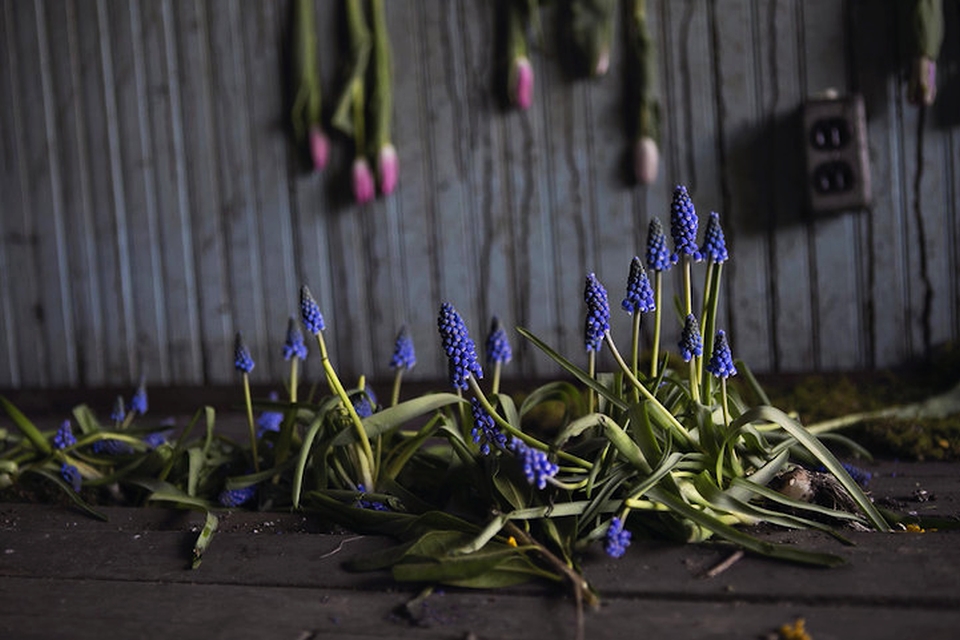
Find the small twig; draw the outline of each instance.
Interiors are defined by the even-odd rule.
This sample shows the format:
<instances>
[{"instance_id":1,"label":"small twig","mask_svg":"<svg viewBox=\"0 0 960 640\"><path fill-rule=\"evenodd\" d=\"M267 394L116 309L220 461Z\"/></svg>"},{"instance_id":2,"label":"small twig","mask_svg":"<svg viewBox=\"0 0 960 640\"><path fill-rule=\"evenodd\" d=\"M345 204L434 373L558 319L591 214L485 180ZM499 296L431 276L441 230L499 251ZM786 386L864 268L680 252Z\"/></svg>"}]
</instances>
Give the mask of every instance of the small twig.
<instances>
[{"instance_id":1,"label":"small twig","mask_svg":"<svg viewBox=\"0 0 960 640\"><path fill-rule=\"evenodd\" d=\"M731 567L744 556L744 550L738 549L725 559L704 573L702 578L714 578Z\"/></svg>"},{"instance_id":2,"label":"small twig","mask_svg":"<svg viewBox=\"0 0 960 640\"><path fill-rule=\"evenodd\" d=\"M324 559L328 557L332 556L340 552L343 548L346 543L351 542L362 539L365 536L356 536L344 539L339 542L336 548L322 555L321 555L319 559Z\"/></svg>"}]
</instances>

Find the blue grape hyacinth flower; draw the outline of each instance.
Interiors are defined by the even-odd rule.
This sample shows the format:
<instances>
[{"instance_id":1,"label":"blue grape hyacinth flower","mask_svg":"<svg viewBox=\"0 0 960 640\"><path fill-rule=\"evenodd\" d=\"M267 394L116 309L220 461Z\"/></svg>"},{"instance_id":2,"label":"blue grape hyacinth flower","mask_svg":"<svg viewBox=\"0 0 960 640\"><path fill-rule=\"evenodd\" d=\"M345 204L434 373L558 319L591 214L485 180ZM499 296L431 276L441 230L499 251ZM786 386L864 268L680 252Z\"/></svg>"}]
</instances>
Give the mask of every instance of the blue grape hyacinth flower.
<instances>
[{"instance_id":1,"label":"blue grape hyacinth flower","mask_svg":"<svg viewBox=\"0 0 960 640\"><path fill-rule=\"evenodd\" d=\"M406 326L402 326L396 337L394 351L390 361L390 367L394 369L399 369L408 370L414 367L416 363L416 358L414 345L413 341L408 332Z\"/></svg>"},{"instance_id":2,"label":"blue grape hyacinth flower","mask_svg":"<svg viewBox=\"0 0 960 640\"><path fill-rule=\"evenodd\" d=\"M604 548L606 553L613 558L619 558L623 556L631 540L631 532L624 529L624 523L619 517L614 516L610 521L605 538Z\"/></svg>"},{"instance_id":3,"label":"blue grape hyacinth flower","mask_svg":"<svg viewBox=\"0 0 960 640\"><path fill-rule=\"evenodd\" d=\"M480 450L483 455L489 455L491 451L491 445L504 450L507 446L507 439L504 433L497 427L493 418L476 398L471 398L471 409L474 421L474 426L471 433L474 442L480 445Z\"/></svg>"},{"instance_id":4,"label":"blue grape hyacinth flower","mask_svg":"<svg viewBox=\"0 0 960 640\"><path fill-rule=\"evenodd\" d=\"M512 359L512 351L507 334L498 317L494 316L491 323L491 328L486 341L486 361L489 366L498 363L504 364L508 362Z\"/></svg>"},{"instance_id":5,"label":"blue grape hyacinth flower","mask_svg":"<svg viewBox=\"0 0 960 640\"><path fill-rule=\"evenodd\" d=\"M61 466L60 473L61 477L73 488L75 492L80 492L82 484L82 477L78 468L74 465L67 463L63 463Z\"/></svg>"},{"instance_id":6,"label":"blue grape hyacinth flower","mask_svg":"<svg viewBox=\"0 0 960 640\"><path fill-rule=\"evenodd\" d=\"M731 351L724 330L719 330L716 334L712 355L706 367L708 371L716 377L724 379L737 374L737 370L733 362Z\"/></svg>"},{"instance_id":7,"label":"blue grape hyacinth flower","mask_svg":"<svg viewBox=\"0 0 960 640\"><path fill-rule=\"evenodd\" d=\"M588 352L600 350L605 334L610 328L610 311L607 292L594 273L590 273L586 278L584 297L587 307L587 311L585 319L584 335L585 347Z\"/></svg>"},{"instance_id":8,"label":"blue grape hyacinth flower","mask_svg":"<svg viewBox=\"0 0 960 640\"><path fill-rule=\"evenodd\" d=\"M639 257L634 257L631 262L627 286L626 295L621 304L622 308L630 314L653 312L656 308L653 289L642 263Z\"/></svg>"},{"instance_id":9,"label":"blue grape hyacinth flower","mask_svg":"<svg viewBox=\"0 0 960 640\"><path fill-rule=\"evenodd\" d=\"M357 489L361 494L355 501L354 506L358 508L385 512L390 510L389 506L380 501L374 501L368 500L363 497L366 492L366 488L364 484L357 484Z\"/></svg>"},{"instance_id":10,"label":"blue grape hyacinth flower","mask_svg":"<svg viewBox=\"0 0 960 640\"><path fill-rule=\"evenodd\" d=\"M301 319L308 333L316 335L323 331L325 327L324 320L318 304L307 286L303 285L300 291L300 301Z\"/></svg>"},{"instance_id":11,"label":"blue grape hyacinth flower","mask_svg":"<svg viewBox=\"0 0 960 640\"><path fill-rule=\"evenodd\" d=\"M672 265L671 255L667 247L666 239L661 222L658 218L652 218L649 225L646 252L646 257L647 269L657 272L662 272L670 269Z\"/></svg>"},{"instance_id":12,"label":"blue grape hyacinth flower","mask_svg":"<svg viewBox=\"0 0 960 640\"><path fill-rule=\"evenodd\" d=\"M141 381L136 390L130 402L130 411L142 416L148 411L148 398L145 383Z\"/></svg>"},{"instance_id":13,"label":"blue grape hyacinth flower","mask_svg":"<svg viewBox=\"0 0 960 640\"><path fill-rule=\"evenodd\" d=\"M729 257L722 228L720 224L719 215L717 212L710 212L706 228L704 244L701 251L703 258L715 263L719 264L727 261Z\"/></svg>"},{"instance_id":14,"label":"blue grape hyacinth flower","mask_svg":"<svg viewBox=\"0 0 960 640\"><path fill-rule=\"evenodd\" d=\"M69 420L65 420L55 434L53 440L53 445L55 449L62 450L75 445L77 441L73 433L71 423Z\"/></svg>"},{"instance_id":15,"label":"blue grape hyacinth flower","mask_svg":"<svg viewBox=\"0 0 960 640\"><path fill-rule=\"evenodd\" d=\"M671 234L675 249L672 258L675 263L681 256L688 255L698 262L702 257L697 244L696 238L698 229L698 220L694 206L685 186L679 184L674 191L671 206Z\"/></svg>"},{"instance_id":16,"label":"blue grape hyacinth flower","mask_svg":"<svg viewBox=\"0 0 960 640\"><path fill-rule=\"evenodd\" d=\"M237 332L235 340L234 358L234 363L235 369L239 372L248 374L253 370L255 363L244 341L241 333Z\"/></svg>"},{"instance_id":17,"label":"blue grape hyacinth flower","mask_svg":"<svg viewBox=\"0 0 960 640\"><path fill-rule=\"evenodd\" d=\"M131 455L134 451L133 447L127 442L121 440L110 438L95 441L92 446L93 452L97 454L114 456Z\"/></svg>"},{"instance_id":18,"label":"blue grape hyacinth flower","mask_svg":"<svg viewBox=\"0 0 960 640\"><path fill-rule=\"evenodd\" d=\"M301 360L305 360L308 353L303 334L295 318L292 315L289 319L285 343L283 347L283 356L285 360L289 360L295 357Z\"/></svg>"},{"instance_id":19,"label":"blue grape hyacinth flower","mask_svg":"<svg viewBox=\"0 0 960 640\"><path fill-rule=\"evenodd\" d=\"M527 445L518 438L513 437L508 445L511 450L515 452L521 461L524 473L528 482L542 490L546 487L548 479L554 477L559 470L558 465L550 461L546 453Z\"/></svg>"},{"instance_id":20,"label":"blue grape hyacinth flower","mask_svg":"<svg viewBox=\"0 0 960 640\"><path fill-rule=\"evenodd\" d=\"M126 410L125 403L122 396L118 396L111 413L110 418L117 422L123 422L126 416Z\"/></svg>"},{"instance_id":21,"label":"blue grape hyacinth flower","mask_svg":"<svg viewBox=\"0 0 960 640\"><path fill-rule=\"evenodd\" d=\"M441 306L438 322L438 328L442 341L442 346L448 358L449 373L451 384L456 388L465 390L469 387L468 380L472 376L482 380L483 372L477 357L475 344L470 337L465 323L452 305L445 302Z\"/></svg>"},{"instance_id":22,"label":"blue grape hyacinth flower","mask_svg":"<svg viewBox=\"0 0 960 640\"><path fill-rule=\"evenodd\" d=\"M686 319L679 343L680 354L685 362L689 362L694 356L698 357L702 355L703 343L698 323L696 318L693 314L689 314Z\"/></svg>"},{"instance_id":23,"label":"blue grape hyacinth flower","mask_svg":"<svg viewBox=\"0 0 960 640\"><path fill-rule=\"evenodd\" d=\"M256 485L250 485L236 489L225 489L218 495L218 500L221 505L228 508L232 508L241 506L253 499L256 494Z\"/></svg>"}]
</instances>

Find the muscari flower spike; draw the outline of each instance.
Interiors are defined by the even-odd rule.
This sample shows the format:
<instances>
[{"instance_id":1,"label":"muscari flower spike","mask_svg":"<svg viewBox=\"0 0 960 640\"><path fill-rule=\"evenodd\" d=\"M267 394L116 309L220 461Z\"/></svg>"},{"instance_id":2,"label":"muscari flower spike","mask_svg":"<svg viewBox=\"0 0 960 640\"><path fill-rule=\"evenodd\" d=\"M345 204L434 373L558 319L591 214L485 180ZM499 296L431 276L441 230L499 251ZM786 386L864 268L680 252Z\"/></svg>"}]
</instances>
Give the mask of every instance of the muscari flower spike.
<instances>
[{"instance_id":1,"label":"muscari flower spike","mask_svg":"<svg viewBox=\"0 0 960 640\"><path fill-rule=\"evenodd\" d=\"M82 477L78 468L74 465L67 463L63 463L61 466L60 473L61 477L73 488L75 492L79 492L82 484Z\"/></svg>"},{"instance_id":2,"label":"muscari flower spike","mask_svg":"<svg viewBox=\"0 0 960 640\"><path fill-rule=\"evenodd\" d=\"M523 470L528 482L532 485L536 485L538 489L543 490L546 486L548 478L554 477L559 469L558 465L550 461L546 453L538 449L532 448L514 436L509 443L509 448L517 454L521 459Z\"/></svg>"},{"instance_id":3,"label":"muscari flower spike","mask_svg":"<svg viewBox=\"0 0 960 640\"><path fill-rule=\"evenodd\" d=\"M240 332L237 332L235 340L235 345L234 354L235 358L234 363L235 369L239 372L249 374L253 369L255 365L249 350L244 341Z\"/></svg>"},{"instance_id":4,"label":"muscari flower spike","mask_svg":"<svg viewBox=\"0 0 960 640\"><path fill-rule=\"evenodd\" d=\"M110 416L112 420L117 422L121 422L125 419L126 415L125 403L122 396L118 396Z\"/></svg>"},{"instance_id":5,"label":"muscari flower spike","mask_svg":"<svg viewBox=\"0 0 960 640\"><path fill-rule=\"evenodd\" d=\"M124 441L116 439L109 438L96 441L92 444L92 451L97 454L114 456L129 455L134 452L133 447L128 443Z\"/></svg>"},{"instance_id":6,"label":"muscari flower spike","mask_svg":"<svg viewBox=\"0 0 960 640\"><path fill-rule=\"evenodd\" d=\"M379 511L390 511L390 508L382 502L378 501L372 501L364 499L362 495L366 493L365 485L361 483L357 485L357 489L361 494L354 503L354 506L358 508Z\"/></svg>"},{"instance_id":7,"label":"muscari flower spike","mask_svg":"<svg viewBox=\"0 0 960 640\"><path fill-rule=\"evenodd\" d=\"M474 426L471 432L474 442L480 445L480 450L483 455L489 455L491 451L491 444L500 449L505 449L507 445L507 438L499 429L496 425L494 420L476 398L471 398L471 409L474 421Z\"/></svg>"},{"instance_id":8,"label":"muscari flower spike","mask_svg":"<svg viewBox=\"0 0 960 640\"><path fill-rule=\"evenodd\" d=\"M624 555L631 540L631 532L623 528L624 524L620 517L614 516L610 521L606 534L604 546L605 552L610 556L614 558L619 558Z\"/></svg>"},{"instance_id":9,"label":"muscari flower spike","mask_svg":"<svg viewBox=\"0 0 960 640\"><path fill-rule=\"evenodd\" d=\"M672 265L670 252L667 247L665 233L664 235L662 224L658 218L652 218L649 226L646 253L647 268L656 272L662 272L668 270Z\"/></svg>"},{"instance_id":10,"label":"muscari flower spike","mask_svg":"<svg viewBox=\"0 0 960 640\"><path fill-rule=\"evenodd\" d=\"M724 330L719 330L716 334L712 355L706 367L708 371L717 377L725 379L729 377L737 374L737 370L733 362L730 348Z\"/></svg>"},{"instance_id":11,"label":"muscari flower spike","mask_svg":"<svg viewBox=\"0 0 960 640\"><path fill-rule=\"evenodd\" d=\"M325 327L324 320L318 304L312 295L308 287L303 285L300 291L300 299L301 319L309 334L316 335L323 331Z\"/></svg>"},{"instance_id":12,"label":"muscari flower spike","mask_svg":"<svg viewBox=\"0 0 960 640\"><path fill-rule=\"evenodd\" d=\"M512 357L512 351L507 334L500 321L495 315L491 323L491 329L486 342L486 361L489 366L498 363L504 364L510 361Z\"/></svg>"},{"instance_id":13,"label":"muscari flower spike","mask_svg":"<svg viewBox=\"0 0 960 640\"><path fill-rule=\"evenodd\" d=\"M715 212L710 212L705 233L705 240L701 252L703 257L715 263L723 263L729 258L728 253L722 228L720 224L719 214Z\"/></svg>"},{"instance_id":14,"label":"muscari flower spike","mask_svg":"<svg viewBox=\"0 0 960 640\"><path fill-rule=\"evenodd\" d=\"M703 344L698 322L693 314L687 316L678 346L681 354L685 362L689 362L694 356L698 357L702 355Z\"/></svg>"},{"instance_id":15,"label":"muscari flower spike","mask_svg":"<svg viewBox=\"0 0 960 640\"><path fill-rule=\"evenodd\" d=\"M653 312L656 308L653 290L645 270L639 257L634 257L631 262L627 286L626 296L622 302L622 308L630 314Z\"/></svg>"},{"instance_id":16,"label":"muscari flower spike","mask_svg":"<svg viewBox=\"0 0 960 640\"><path fill-rule=\"evenodd\" d=\"M218 500L221 505L228 508L238 507L250 501L256 494L256 485L249 485L249 486L236 489L225 489L219 495Z\"/></svg>"},{"instance_id":17,"label":"muscari flower spike","mask_svg":"<svg viewBox=\"0 0 960 640\"><path fill-rule=\"evenodd\" d=\"M76 444L77 441L73 433L71 423L69 420L65 420L55 434L53 441L54 448L60 450L65 449Z\"/></svg>"},{"instance_id":18,"label":"muscari flower spike","mask_svg":"<svg viewBox=\"0 0 960 640\"><path fill-rule=\"evenodd\" d=\"M590 273L586 278L584 297L587 307L584 332L585 347L587 351L599 351L602 345L604 335L610 328L610 312L608 298L606 290L596 277L594 273Z\"/></svg>"},{"instance_id":19,"label":"muscari flower spike","mask_svg":"<svg viewBox=\"0 0 960 640\"><path fill-rule=\"evenodd\" d=\"M155 449L168 442L168 437L171 432L167 431L158 431L149 434L143 438L144 443L151 449Z\"/></svg>"},{"instance_id":20,"label":"muscari flower spike","mask_svg":"<svg viewBox=\"0 0 960 640\"><path fill-rule=\"evenodd\" d=\"M145 383L141 381L136 390L130 402L130 411L143 416L148 410L148 398Z\"/></svg>"},{"instance_id":21,"label":"muscari flower spike","mask_svg":"<svg viewBox=\"0 0 960 640\"><path fill-rule=\"evenodd\" d=\"M257 437L260 438L265 434L269 432L279 432L285 415L281 412L273 411L263 411L257 419Z\"/></svg>"},{"instance_id":22,"label":"muscari flower spike","mask_svg":"<svg viewBox=\"0 0 960 640\"><path fill-rule=\"evenodd\" d=\"M442 346L448 358L449 371L451 384L456 388L466 390L469 386L467 380L473 375L482 380L483 372L477 357L475 344L471 338L464 322L452 305L448 303L442 303L438 320L438 328L442 341Z\"/></svg>"},{"instance_id":23,"label":"muscari flower spike","mask_svg":"<svg viewBox=\"0 0 960 640\"><path fill-rule=\"evenodd\" d=\"M289 319L285 343L283 347L283 356L285 360L289 360L295 357L301 360L306 359L308 351L304 341L304 336L295 318L292 315Z\"/></svg>"},{"instance_id":24,"label":"muscari flower spike","mask_svg":"<svg viewBox=\"0 0 960 640\"><path fill-rule=\"evenodd\" d=\"M400 329L397 335L395 343L395 348L390 363L390 368L409 370L416 364L416 356L413 342L405 326Z\"/></svg>"},{"instance_id":25,"label":"muscari flower spike","mask_svg":"<svg viewBox=\"0 0 960 640\"><path fill-rule=\"evenodd\" d=\"M361 419L371 416L374 412L374 408L369 395L365 392L362 392L353 398L353 408Z\"/></svg>"},{"instance_id":26,"label":"muscari flower spike","mask_svg":"<svg viewBox=\"0 0 960 640\"><path fill-rule=\"evenodd\" d=\"M674 191L671 207L671 234L675 249L672 259L675 263L681 256L689 255L696 261L702 260L702 256L696 243L696 239L698 227L698 220L694 206L685 186L679 184Z\"/></svg>"}]
</instances>

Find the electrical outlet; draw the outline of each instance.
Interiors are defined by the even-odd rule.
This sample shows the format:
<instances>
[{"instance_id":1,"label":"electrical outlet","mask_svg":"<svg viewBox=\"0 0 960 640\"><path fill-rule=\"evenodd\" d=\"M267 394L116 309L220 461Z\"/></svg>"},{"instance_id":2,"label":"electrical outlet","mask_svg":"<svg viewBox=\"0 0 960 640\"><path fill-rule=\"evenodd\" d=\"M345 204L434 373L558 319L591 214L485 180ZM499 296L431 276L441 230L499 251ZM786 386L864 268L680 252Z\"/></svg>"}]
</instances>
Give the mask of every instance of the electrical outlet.
<instances>
[{"instance_id":1,"label":"electrical outlet","mask_svg":"<svg viewBox=\"0 0 960 640\"><path fill-rule=\"evenodd\" d=\"M857 95L844 98L831 96L809 100L803 107L804 146L806 151L806 190L811 211L824 212L863 208L869 206L871 199L871 184L868 155L865 111L862 96Z\"/></svg>"}]
</instances>

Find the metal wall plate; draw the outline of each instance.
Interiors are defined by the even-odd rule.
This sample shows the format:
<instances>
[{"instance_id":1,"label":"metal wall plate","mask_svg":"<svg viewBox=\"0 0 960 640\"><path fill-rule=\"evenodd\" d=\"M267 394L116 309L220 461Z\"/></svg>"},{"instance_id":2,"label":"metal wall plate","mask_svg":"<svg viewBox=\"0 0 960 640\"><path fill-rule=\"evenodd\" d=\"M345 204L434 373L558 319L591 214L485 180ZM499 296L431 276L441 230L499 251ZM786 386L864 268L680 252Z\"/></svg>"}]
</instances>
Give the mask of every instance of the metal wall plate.
<instances>
[{"instance_id":1,"label":"metal wall plate","mask_svg":"<svg viewBox=\"0 0 960 640\"><path fill-rule=\"evenodd\" d=\"M806 150L806 190L811 210L815 212L828 212L869 207L871 200L871 188L864 103L861 95L854 96L839 98L832 97L812 99L805 104L803 110L803 124L804 146Z\"/></svg>"}]
</instances>

